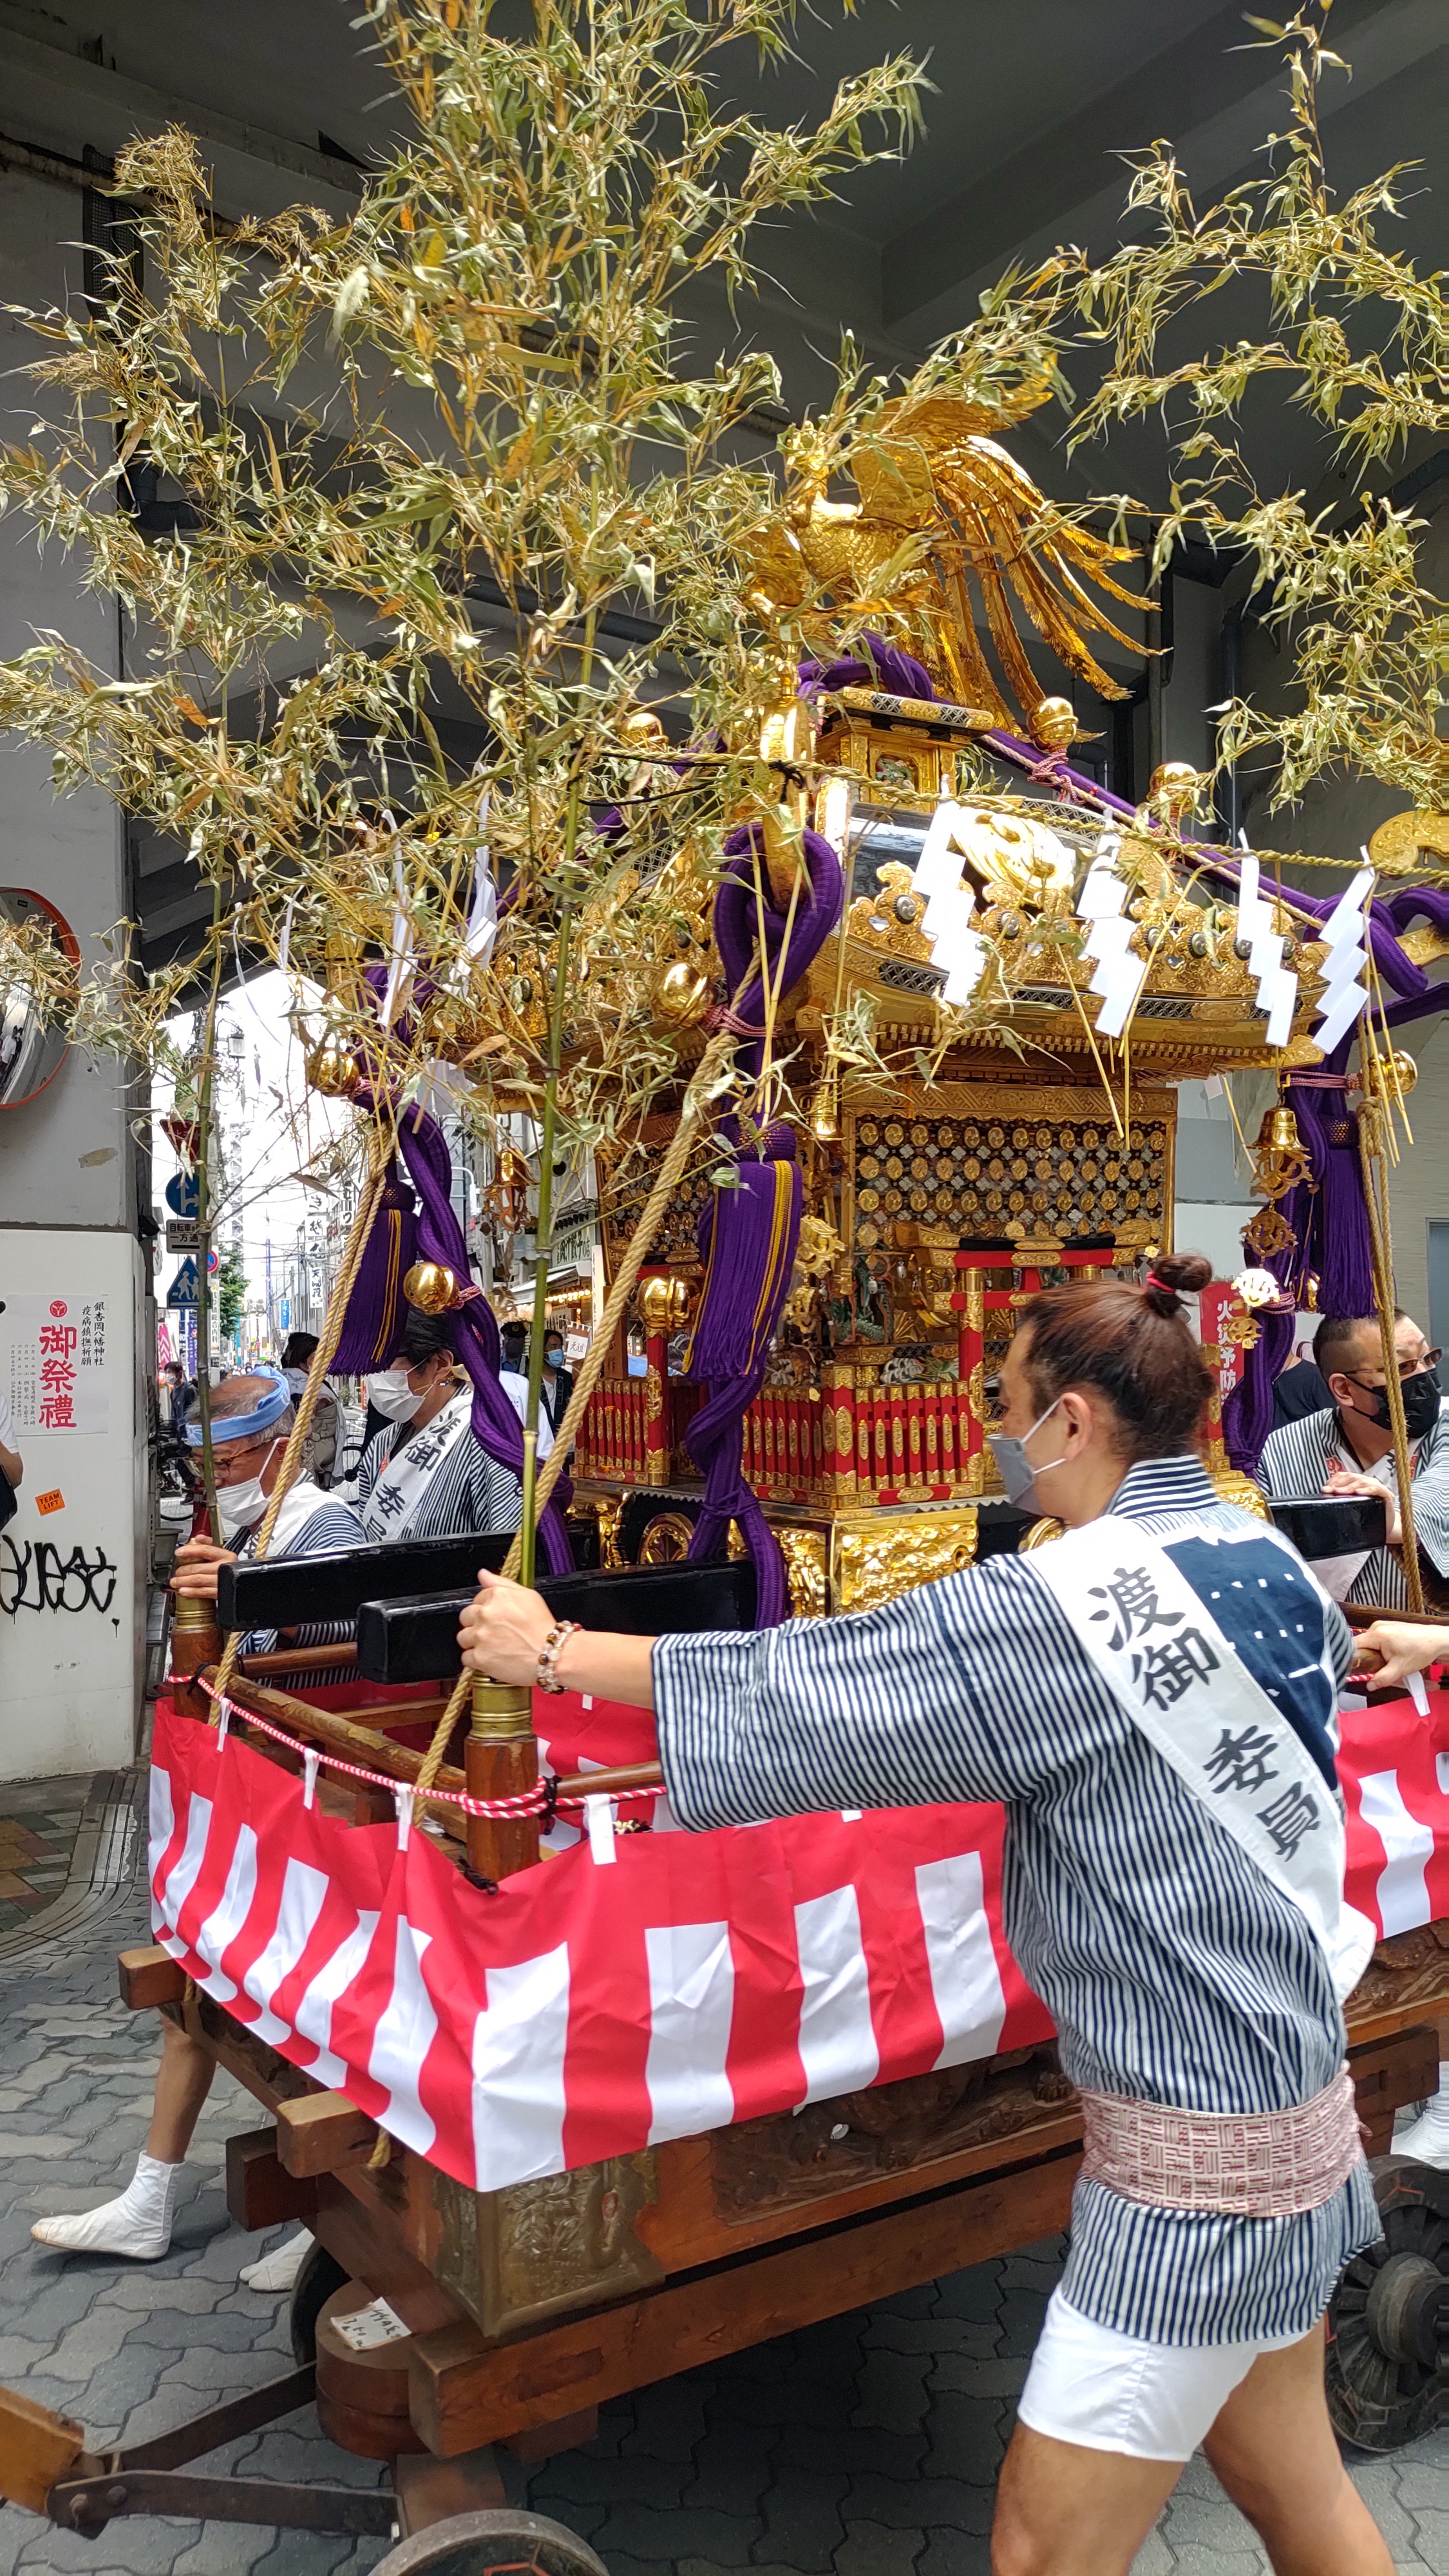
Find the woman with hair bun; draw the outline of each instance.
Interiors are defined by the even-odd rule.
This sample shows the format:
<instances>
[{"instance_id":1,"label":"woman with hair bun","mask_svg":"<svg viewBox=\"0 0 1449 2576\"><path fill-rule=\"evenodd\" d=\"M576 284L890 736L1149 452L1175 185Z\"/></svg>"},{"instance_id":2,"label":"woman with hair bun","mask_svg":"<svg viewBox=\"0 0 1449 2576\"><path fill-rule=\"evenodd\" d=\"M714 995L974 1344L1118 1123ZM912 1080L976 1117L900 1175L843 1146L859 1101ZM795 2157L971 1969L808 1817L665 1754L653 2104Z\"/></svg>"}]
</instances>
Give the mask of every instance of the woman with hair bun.
<instances>
[{"instance_id":1,"label":"woman with hair bun","mask_svg":"<svg viewBox=\"0 0 1449 2576\"><path fill-rule=\"evenodd\" d=\"M990 1436L1010 1498L1065 1525L1056 1542L942 1579L863 1615L789 1622L765 1633L627 1638L557 1626L538 1595L486 1574L459 1631L466 1665L500 1681L582 1691L654 1709L671 1807L695 1830L815 1810L998 1799L1008 1810L1003 1909L1011 1948L1056 2019L1064 2068L1083 2095L1086 2137L1066 2268L1047 2312L998 2494L992 2563L999 2576L1123 2576L1199 2443L1284 2576L1392 2576L1391 2558L1341 2464L1323 2399L1323 2314L1344 2264L1381 2232L1357 2126L1341 2005L1373 1946L1373 1927L1342 1904L1344 1825L1334 1766L1336 1691L1352 1660L1344 1619L1284 1538L1215 1494L1198 1454L1210 1378L1181 1301L1212 1275L1205 1259L1159 1256L1145 1282L1059 1287L1025 1306L1001 1379L1002 1430Z\"/></svg>"}]
</instances>

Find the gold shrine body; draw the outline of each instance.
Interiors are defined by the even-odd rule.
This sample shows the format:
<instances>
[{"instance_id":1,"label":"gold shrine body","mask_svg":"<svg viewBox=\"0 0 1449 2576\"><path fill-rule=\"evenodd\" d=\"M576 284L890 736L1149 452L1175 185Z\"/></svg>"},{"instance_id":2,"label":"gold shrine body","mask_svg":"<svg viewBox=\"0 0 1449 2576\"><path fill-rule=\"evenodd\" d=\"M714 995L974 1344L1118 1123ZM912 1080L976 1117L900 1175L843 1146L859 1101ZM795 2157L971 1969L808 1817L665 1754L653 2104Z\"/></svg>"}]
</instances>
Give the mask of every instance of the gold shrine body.
<instances>
[{"instance_id":1,"label":"gold shrine body","mask_svg":"<svg viewBox=\"0 0 1449 2576\"><path fill-rule=\"evenodd\" d=\"M812 1107L801 1147L806 1216L794 1282L761 1392L745 1418L743 1468L782 1544L796 1613L857 1610L973 1562L982 1546L1015 1541L986 1438L992 1417L988 1393L1027 1299L1060 1281L1136 1276L1147 1253L1172 1244L1177 1081L1230 1067L1275 1065L1230 906L1187 901L1141 823L1153 940L1127 1067L1094 1042L1090 973L1069 939L1077 881L1096 843L1046 803L998 798L974 808L958 770L982 713L846 688L820 705L814 820L846 858L848 890L843 922L782 1006L780 1044L820 1070L795 1078ZM646 1372L631 1375L622 1333L583 1422L575 1464L576 1510L595 1520L602 1563L663 1563L686 1553L702 1491L686 1440L700 1392L677 1369L699 1282L698 1228L713 1186L703 1167L682 1181L653 1242L634 1311ZM909 858L942 794L965 806L962 871L1009 980L1011 1030L1030 1044L1014 1053L992 1033L967 1029L932 1081L897 1079L885 1090L831 1066L824 1031L843 994L871 996L876 1048L893 1063L935 1037L942 975L933 966ZM607 1273L616 1275L647 1192L647 1179L601 1187ZM1307 1035L1319 952L1298 942L1301 1002L1288 1060L1316 1057ZM655 1170L676 1122L667 1112L645 1122L643 1163ZM1159 801L1181 806L1191 775L1153 781ZM1273 1131L1274 1175L1296 1141ZM703 1040L681 1030L681 1056L697 1056ZM1215 1421L1209 1464L1226 1472Z\"/></svg>"}]
</instances>

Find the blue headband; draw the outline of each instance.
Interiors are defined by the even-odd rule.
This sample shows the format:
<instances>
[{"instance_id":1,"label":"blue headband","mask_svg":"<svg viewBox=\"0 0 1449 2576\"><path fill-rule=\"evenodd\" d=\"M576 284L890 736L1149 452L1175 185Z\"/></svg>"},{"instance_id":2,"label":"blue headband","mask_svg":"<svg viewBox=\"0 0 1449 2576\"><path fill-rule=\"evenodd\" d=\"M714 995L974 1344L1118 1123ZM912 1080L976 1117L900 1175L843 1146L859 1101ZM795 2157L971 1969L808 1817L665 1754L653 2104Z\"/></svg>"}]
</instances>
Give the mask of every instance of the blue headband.
<instances>
[{"instance_id":1,"label":"blue headband","mask_svg":"<svg viewBox=\"0 0 1449 2576\"><path fill-rule=\"evenodd\" d=\"M291 1390L281 1372L266 1363L243 1373L247 1376L269 1380L269 1387L249 1414L228 1416L211 1424L213 1444L254 1436L274 1425L287 1410L293 1401ZM198 1449L203 1445L199 1413L192 1412L185 1422L185 1439L189 1448Z\"/></svg>"}]
</instances>

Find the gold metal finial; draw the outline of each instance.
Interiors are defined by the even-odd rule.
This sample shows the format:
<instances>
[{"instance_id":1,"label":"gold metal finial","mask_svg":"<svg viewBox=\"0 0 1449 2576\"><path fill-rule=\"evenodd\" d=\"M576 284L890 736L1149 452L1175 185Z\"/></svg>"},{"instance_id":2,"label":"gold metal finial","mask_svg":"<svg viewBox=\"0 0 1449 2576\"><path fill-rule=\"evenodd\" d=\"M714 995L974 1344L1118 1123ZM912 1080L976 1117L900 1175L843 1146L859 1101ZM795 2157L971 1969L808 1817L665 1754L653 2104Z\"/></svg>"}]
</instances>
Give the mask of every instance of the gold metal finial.
<instances>
[{"instance_id":1,"label":"gold metal finial","mask_svg":"<svg viewBox=\"0 0 1449 2576\"><path fill-rule=\"evenodd\" d=\"M412 1265L403 1280L403 1294L409 1305L426 1315L436 1316L456 1307L459 1302L459 1283L453 1270L445 1265L428 1262L419 1262Z\"/></svg>"},{"instance_id":2,"label":"gold metal finial","mask_svg":"<svg viewBox=\"0 0 1449 2576\"><path fill-rule=\"evenodd\" d=\"M311 1052L306 1061L307 1078L312 1087L325 1097L348 1098L355 1096L365 1079L362 1067L351 1050L336 1033L328 1033Z\"/></svg>"},{"instance_id":3,"label":"gold metal finial","mask_svg":"<svg viewBox=\"0 0 1449 2576\"><path fill-rule=\"evenodd\" d=\"M1175 827L1183 817L1195 808L1204 782L1202 775L1188 762L1170 761L1159 764L1151 773L1150 796L1164 808Z\"/></svg>"},{"instance_id":4,"label":"gold metal finial","mask_svg":"<svg viewBox=\"0 0 1449 2576\"><path fill-rule=\"evenodd\" d=\"M635 750L667 749L668 739L665 727L658 715L648 708L636 708L623 717L620 730L626 742Z\"/></svg>"},{"instance_id":5,"label":"gold metal finial","mask_svg":"<svg viewBox=\"0 0 1449 2576\"><path fill-rule=\"evenodd\" d=\"M1061 696L1046 696L1039 701L1030 718L1032 736L1036 743L1052 750L1066 750L1077 737L1078 729L1075 711L1070 700Z\"/></svg>"},{"instance_id":6,"label":"gold metal finial","mask_svg":"<svg viewBox=\"0 0 1449 2576\"><path fill-rule=\"evenodd\" d=\"M655 1275L643 1280L640 1293L640 1312L647 1332L652 1334L677 1330L686 1322L690 1304L690 1289L684 1279L666 1275Z\"/></svg>"},{"instance_id":7,"label":"gold metal finial","mask_svg":"<svg viewBox=\"0 0 1449 2576\"><path fill-rule=\"evenodd\" d=\"M710 982L699 968L685 960L678 960L662 971L653 982L651 997L654 1018L670 1028L682 1030L698 1025L706 1015L710 1001Z\"/></svg>"}]
</instances>

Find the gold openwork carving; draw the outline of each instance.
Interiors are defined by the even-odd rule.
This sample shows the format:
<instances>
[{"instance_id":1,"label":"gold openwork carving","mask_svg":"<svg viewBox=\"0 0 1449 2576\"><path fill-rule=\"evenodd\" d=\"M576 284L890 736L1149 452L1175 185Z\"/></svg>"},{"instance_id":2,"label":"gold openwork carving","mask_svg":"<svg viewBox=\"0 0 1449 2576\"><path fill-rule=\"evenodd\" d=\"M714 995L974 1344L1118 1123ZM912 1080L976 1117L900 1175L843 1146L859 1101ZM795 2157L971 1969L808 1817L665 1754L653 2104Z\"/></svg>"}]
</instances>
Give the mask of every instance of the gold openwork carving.
<instances>
[{"instance_id":1,"label":"gold openwork carving","mask_svg":"<svg viewBox=\"0 0 1449 2576\"><path fill-rule=\"evenodd\" d=\"M977 1514L970 1504L933 1511L902 1513L889 1519L848 1515L837 1518L832 1531L831 1591L837 1612L871 1609L919 1586L967 1569L976 1560Z\"/></svg>"},{"instance_id":2,"label":"gold openwork carving","mask_svg":"<svg viewBox=\"0 0 1449 2576\"><path fill-rule=\"evenodd\" d=\"M791 1615L803 1617L824 1617L829 1609L829 1537L826 1530L775 1525L774 1533L785 1560Z\"/></svg>"},{"instance_id":3,"label":"gold openwork carving","mask_svg":"<svg viewBox=\"0 0 1449 2576\"><path fill-rule=\"evenodd\" d=\"M639 1542L638 1561L641 1565L659 1565L679 1562L686 1557L693 1534L693 1524L688 1515L677 1511L661 1511L647 1523Z\"/></svg>"}]
</instances>

